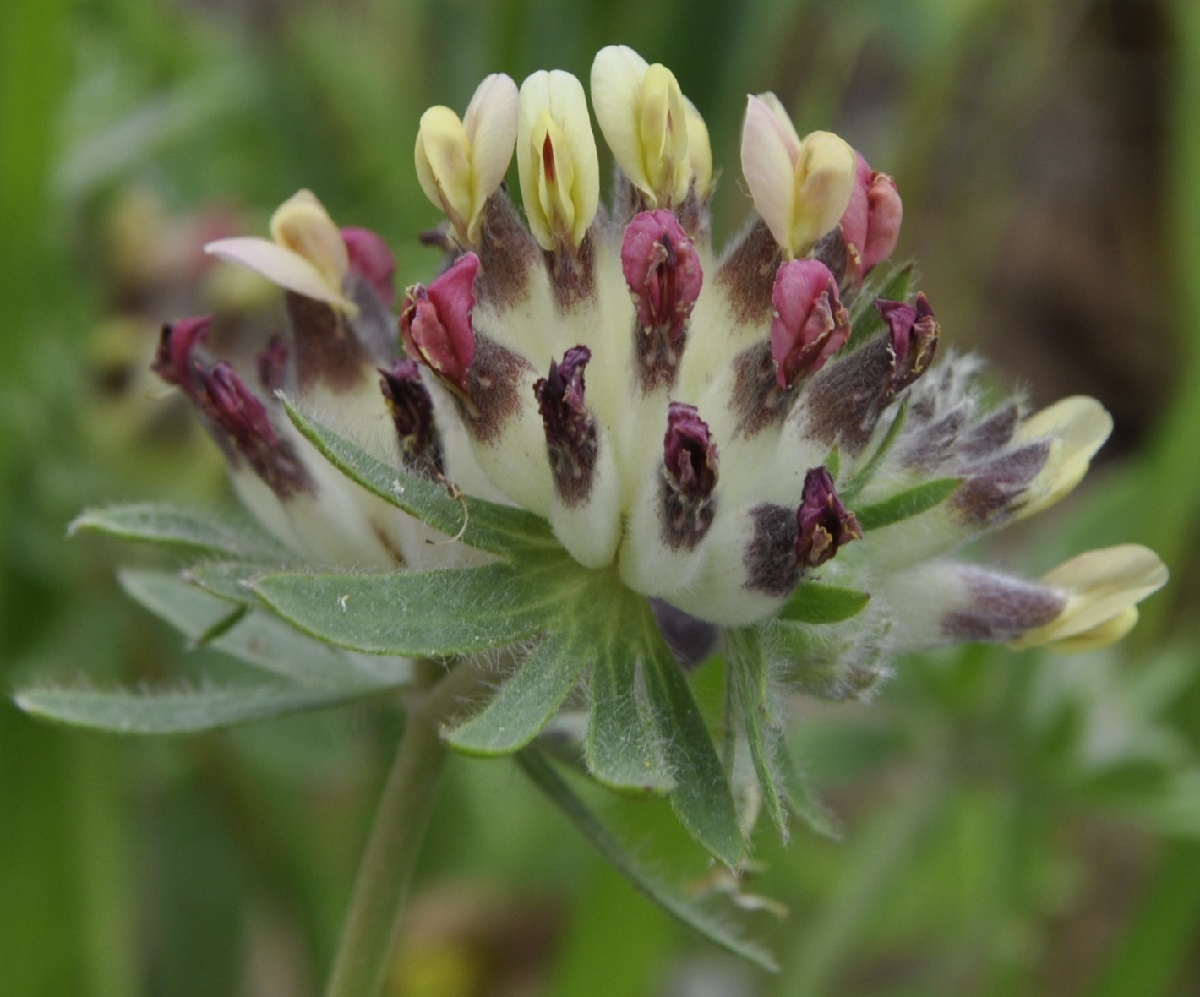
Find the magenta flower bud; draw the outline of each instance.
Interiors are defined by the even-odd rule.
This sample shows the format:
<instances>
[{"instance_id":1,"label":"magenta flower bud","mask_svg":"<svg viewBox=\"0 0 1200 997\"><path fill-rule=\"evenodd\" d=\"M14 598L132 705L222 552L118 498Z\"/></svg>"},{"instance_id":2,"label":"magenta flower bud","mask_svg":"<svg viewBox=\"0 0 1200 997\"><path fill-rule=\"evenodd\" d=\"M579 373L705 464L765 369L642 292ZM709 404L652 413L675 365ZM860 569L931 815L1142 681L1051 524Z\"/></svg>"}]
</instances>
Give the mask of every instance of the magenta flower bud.
<instances>
[{"instance_id":1,"label":"magenta flower bud","mask_svg":"<svg viewBox=\"0 0 1200 997\"><path fill-rule=\"evenodd\" d=\"M473 253L466 253L426 288L418 284L408 289L401 311L400 322L401 337L408 356L427 365L464 398L468 393L468 371L474 359L475 339L471 318L475 302L474 283L479 267L478 257Z\"/></svg>"},{"instance_id":2,"label":"magenta flower bud","mask_svg":"<svg viewBox=\"0 0 1200 997\"><path fill-rule=\"evenodd\" d=\"M872 170L861 153L856 153L855 179L848 206L841 220L843 238L852 257L851 271L860 278L870 272L876 265L889 257L897 244L903 215L903 206L894 180L888 175Z\"/></svg>"},{"instance_id":3,"label":"magenta flower bud","mask_svg":"<svg viewBox=\"0 0 1200 997\"><path fill-rule=\"evenodd\" d=\"M190 395L197 375L197 364L192 355L195 348L205 341L212 321L211 315L183 319L173 323L166 324L162 327L160 341L151 368L164 382L182 389Z\"/></svg>"},{"instance_id":4,"label":"magenta flower bud","mask_svg":"<svg viewBox=\"0 0 1200 997\"><path fill-rule=\"evenodd\" d=\"M692 242L672 212L660 209L638 213L626 227L621 252L622 271L636 305L637 321L644 335L637 336L637 350L644 391L653 390L661 380L671 385L685 342L686 327L701 290L703 275L699 257Z\"/></svg>"},{"instance_id":5,"label":"magenta flower bud","mask_svg":"<svg viewBox=\"0 0 1200 997\"><path fill-rule=\"evenodd\" d=\"M786 390L800 379L818 371L848 340L851 330L846 309L841 305L834 276L823 263L812 259L786 261L777 271L772 296L775 315L771 327L771 351L779 387Z\"/></svg>"},{"instance_id":6,"label":"magenta flower bud","mask_svg":"<svg viewBox=\"0 0 1200 997\"><path fill-rule=\"evenodd\" d=\"M928 369L936 353L940 330L928 301L923 293L919 293L914 304L877 299L874 305L889 327L891 351L894 359L889 388L891 394L895 394L914 382Z\"/></svg>"},{"instance_id":7,"label":"magenta flower bud","mask_svg":"<svg viewBox=\"0 0 1200 997\"><path fill-rule=\"evenodd\" d=\"M664 439L663 540L673 550L694 548L706 534L712 522L715 511L713 495L717 481L718 452L708 426L699 416L695 406L673 401L668 408L666 433Z\"/></svg>"},{"instance_id":8,"label":"magenta flower bud","mask_svg":"<svg viewBox=\"0 0 1200 997\"><path fill-rule=\"evenodd\" d=\"M402 458L407 466L424 471L433 471L436 476L444 471L443 456L435 421L435 414L432 399L420 376L420 368L416 361L410 359L397 362L391 371L380 369L380 386L397 433Z\"/></svg>"},{"instance_id":9,"label":"magenta flower bud","mask_svg":"<svg viewBox=\"0 0 1200 997\"><path fill-rule=\"evenodd\" d=\"M368 229L357 227L345 227L340 230L347 252L351 271L356 272L366 280L390 309L394 302L395 296L394 279L396 268L394 256L382 238Z\"/></svg>"},{"instance_id":10,"label":"magenta flower bud","mask_svg":"<svg viewBox=\"0 0 1200 997\"><path fill-rule=\"evenodd\" d=\"M561 363L551 362L548 376L536 381L533 388L544 425L548 456L557 492L565 504L569 506L585 501L590 494L598 450L596 425L586 409L584 370L591 357L591 350L581 345L567 350Z\"/></svg>"},{"instance_id":11,"label":"magenta flower bud","mask_svg":"<svg viewBox=\"0 0 1200 997\"><path fill-rule=\"evenodd\" d=\"M797 529L795 544L796 559L801 567L816 567L832 559L843 545L862 536L862 529L854 514L846 509L836 492L831 474L824 466L809 469L805 477L801 503L796 513Z\"/></svg>"}]
</instances>

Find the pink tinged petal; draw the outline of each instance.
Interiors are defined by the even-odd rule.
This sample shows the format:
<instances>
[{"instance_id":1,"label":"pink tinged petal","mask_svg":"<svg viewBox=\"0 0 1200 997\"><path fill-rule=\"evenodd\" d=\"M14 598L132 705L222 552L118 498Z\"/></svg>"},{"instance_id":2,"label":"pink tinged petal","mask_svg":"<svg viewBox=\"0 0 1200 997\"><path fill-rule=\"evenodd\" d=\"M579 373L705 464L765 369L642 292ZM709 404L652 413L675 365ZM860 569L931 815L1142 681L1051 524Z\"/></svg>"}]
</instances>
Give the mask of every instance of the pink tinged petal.
<instances>
[{"instance_id":1,"label":"pink tinged petal","mask_svg":"<svg viewBox=\"0 0 1200 997\"><path fill-rule=\"evenodd\" d=\"M771 327L771 350L779 386L786 391L800 379L816 372L846 344L851 330L847 313L839 298L835 279L827 267L817 260L807 259L785 262L777 272L772 294L772 302L775 312Z\"/></svg>"},{"instance_id":2,"label":"pink tinged petal","mask_svg":"<svg viewBox=\"0 0 1200 997\"><path fill-rule=\"evenodd\" d=\"M742 169L756 209L780 246L786 249L791 245L791 231L795 202L795 166L799 153L799 142L766 102L759 97L749 96L742 134L741 157Z\"/></svg>"},{"instance_id":3,"label":"pink tinged petal","mask_svg":"<svg viewBox=\"0 0 1200 997\"><path fill-rule=\"evenodd\" d=\"M842 546L863 536L862 530L854 514L846 509L836 492L832 477L825 467L817 467L807 471L802 493L802 500L796 514L797 532L795 543L796 558L801 567L816 567L833 558Z\"/></svg>"},{"instance_id":4,"label":"pink tinged petal","mask_svg":"<svg viewBox=\"0 0 1200 997\"><path fill-rule=\"evenodd\" d=\"M940 334L940 329L925 294L919 293L914 304L876 299L875 307L889 327L890 343L894 361L889 388L890 393L896 393L915 382L928 368L934 359Z\"/></svg>"},{"instance_id":5,"label":"pink tinged petal","mask_svg":"<svg viewBox=\"0 0 1200 997\"><path fill-rule=\"evenodd\" d=\"M903 206L895 181L886 174L875 172L871 176L867 197L868 203L868 222L865 240L861 245L861 253L863 273L867 273L878 264L890 257L898 241L903 217Z\"/></svg>"},{"instance_id":6,"label":"pink tinged petal","mask_svg":"<svg viewBox=\"0 0 1200 997\"><path fill-rule=\"evenodd\" d=\"M350 315L357 314L357 307L343 295L341 287L335 285L314 265L296 251L271 241L255 237L238 237L210 242L204 247L206 252L228 262L247 267L279 286L307 298L328 303Z\"/></svg>"},{"instance_id":7,"label":"pink tinged petal","mask_svg":"<svg viewBox=\"0 0 1200 997\"><path fill-rule=\"evenodd\" d=\"M864 156L856 150L855 157L855 173L849 201L840 222L844 239L848 246L853 247L860 257L867 240L869 211L868 192L871 185L872 171Z\"/></svg>"},{"instance_id":8,"label":"pink tinged petal","mask_svg":"<svg viewBox=\"0 0 1200 997\"><path fill-rule=\"evenodd\" d=\"M474 253L466 253L427 288L418 284L408 290L402 310L400 324L402 340L409 356L426 364L464 397L468 394L468 372L474 359L475 339L471 318L475 303L474 282L479 270L479 259Z\"/></svg>"},{"instance_id":9,"label":"pink tinged petal","mask_svg":"<svg viewBox=\"0 0 1200 997\"><path fill-rule=\"evenodd\" d=\"M693 244L672 212L661 209L639 213L626 227L621 252L622 270L636 305L638 320L645 331L663 331L671 342L677 341L682 334L700 293L703 277L700 260Z\"/></svg>"},{"instance_id":10,"label":"pink tinged petal","mask_svg":"<svg viewBox=\"0 0 1200 997\"><path fill-rule=\"evenodd\" d=\"M368 229L357 227L345 227L340 230L348 252L350 270L365 279L389 308L394 303L395 295L394 280L396 268L395 258L382 238Z\"/></svg>"}]
</instances>

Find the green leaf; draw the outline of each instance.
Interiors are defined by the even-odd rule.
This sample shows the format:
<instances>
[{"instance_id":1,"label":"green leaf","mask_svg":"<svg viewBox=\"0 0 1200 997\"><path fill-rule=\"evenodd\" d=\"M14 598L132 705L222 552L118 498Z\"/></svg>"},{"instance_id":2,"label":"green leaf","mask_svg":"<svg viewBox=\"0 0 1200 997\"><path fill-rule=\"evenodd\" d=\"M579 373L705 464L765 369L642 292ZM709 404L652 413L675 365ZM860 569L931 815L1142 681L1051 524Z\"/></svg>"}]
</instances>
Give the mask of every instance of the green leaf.
<instances>
[{"instance_id":1,"label":"green leaf","mask_svg":"<svg viewBox=\"0 0 1200 997\"><path fill-rule=\"evenodd\" d=\"M869 276L858 292L850 309L852 329L849 345L854 348L868 342L884 330L885 322L873 305L877 298L893 301L907 301L915 275L915 262L909 261L894 266L881 273L877 271Z\"/></svg>"},{"instance_id":2,"label":"green leaf","mask_svg":"<svg viewBox=\"0 0 1200 997\"><path fill-rule=\"evenodd\" d=\"M165 571L125 570L118 576L124 590L135 600L198 643L210 637L209 646L263 670L306 685L347 691L398 686L411 680L412 664L404 659L363 658L318 642L280 620L261 611L246 613L223 632L216 632L239 608L188 583L182 576Z\"/></svg>"},{"instance_id":3,"label":"green leaf","mask_svg":"<svg viewBox=\"0 0 1200 997\"><path fill-rule=\"evenodd\" d=\"M294 563L295 555L260 529L236 516L231 524L227 513L218 520L202 514L165 505L151 504L135 504L87 510L75 519L68 528L69 536L81 531L92 531L120 538L185 549L189 551L259 560L278 565Z\"/></svg>"},{"instance_id":4,"label":"green leaf","mask_svg":"<svg viewBox=\"0 0 1200 997\"><path fill-rule=\"evenodd\" d=\"M534 739L559 709L577 682L588 660L587 652L558 635L551 635L544 638L535 651L522 661L483 710L448 731L445 736L450 745L464 752L486 756L514 753Z\"/></svg>"},{"instance_id":5,"label":"green leaf","mask_svg":"<svg viewBox=\"0 0 1200 997\"><path fill-rule=\"evenodd\" d=\"M768 672L759 633L753 628L725 629L722 634L728 668L727 679L731 684L736 713L744 724L748 748L761 789L763 802L771 819L784 842L788 840L788 822L780 790L782 778L774 758L780 752L782 738L768 698Z\"/></svg>"},{"instance_id":6,"label":"green leaf","mask_svg":"<svg viewBox=\"0 0 1200 997\"><path fill-rule=\"evenodd\" d=\"M847 588L812 582L802 582L796 589L776 618L780 621L818 625L839 623L852 618L866 608L870 598L869 593Z\"/></svg>"},{"instance_id":7,"label":"green leaf","mask_svg":"<svg viewBox=\"0 0 1200 997\"><path fill-rule=\"evenodd\" d=\"M15 698L18 706L32 715L87 728L125 734L160 734L191 733L236 725L338 704L374 690L368 689L347 690L279 684L261 684L190 690L155 691L99 690L35 687L19 692Z\"/></svg>"},{"instance_id":8,"label":"green leaf","mask_svg":"<svg viewBox=\"0 0 1200 997\"><path fill-rule=\"evenodd\" d=\"M963 483L961 478L942 478L927 482L892 496L878 503L857 508L855 514L864 532L881 528L921 514L944 502Z\"/></svg>"},{"instance_id":9,"label":"green leaf","mask_svg":"<svg viewBox=\"0 0 1200 997\"><path fill-rule=\"evenodd\" d=\"M261 602L252 590L249 583L256 578L279 572L280 564L268 565L235 561L206 563L192 566L184 570L181 577L206 592L227 601L244 605L261 606Z\"/></svg>"},{"instance_id":10,"label":"green leaf","mask_svg":"<svg viewBox=\"0 0 1200 997\"><path fill-rule=\"evenodd\" d=\"M544 627L538 606L517 572L507 565L495 564L473 569L455 569L416 573L356 574L283 573L264 576L249 584L270 608L305 633L335 645L372 654L431 657L466 654L510 644L537 635Z\"/></svg>"},{"instance_id":11,"label":"green leaf","mask_svg":"<svg viewBox=\"0 0 1200 997\"><path fill-rule=\"evenodd\" d=\"M472 497L459 499L451 496L446 485L417 475L400 465L394 466L379 459L299 410L288 398L283 397L283 404L293 424L331 464L352 480L387 502L443 532L479 549L502 554L524 546L558 546L545 520L524 510Z\"/></svg>"},{"instance_id":12,"label":"green leaf","mask_svg":"<svg viewBox=\"0 0 1200 997\"><path fill-rule=\"evenodd\" d=\"M738 936L730 929L727 919L716 915L664 884L643 866L574 792L539 752L527 748L516 757L526 774L563 813L596 851L640 892L694 931L731 952L771 972L777 971L777 966L771 955L761 947Z\"/></svg>"},{"instance_id":13,"label":"green leaf","mask_svg":"<svg viewBox=\"0 0 1200 997\"><path fill-rule=\"evenodd\" d=\"M831 840L840 841L844 835L837 820L813 792L806 778L796 766L786 744L781 741L774 756L777 770L781 776L790 812L804 821L812 831Z\"/></svg>"},{"instance_id":14,"label":"green leaf","mask_svg":"<svg viewBox=\"0 0 1200 997\"><path fill-rule=\"evenodd\" d=\"M716 857L732 868L738 867L744 858L744 843L728 779L708 730L682 670L661 637L656 633L648 641L643 665L648 711L656 726L675 785L669 796L678 817L693 836ZM648 604L644 613L651 615Z\"/></svg>"},{"instance_id":15,"label":"green leaf","mask_svg":"<svg viewBox=\"0 0 1200 997\"><path fill-rule=\"evenodd\" d=\"M584 616L578 616L573 626L587 629L583 637L592 647L589 683L590 715L585 751L589 773L610 788L668 790L674 786L674 780L665 763L660 739L639 708L635 693L638 686L638 664L644 655L642 635L637 628L646 626L632 593L623 593L624 597L598 603Z\"/></svg>"}]
</instances>

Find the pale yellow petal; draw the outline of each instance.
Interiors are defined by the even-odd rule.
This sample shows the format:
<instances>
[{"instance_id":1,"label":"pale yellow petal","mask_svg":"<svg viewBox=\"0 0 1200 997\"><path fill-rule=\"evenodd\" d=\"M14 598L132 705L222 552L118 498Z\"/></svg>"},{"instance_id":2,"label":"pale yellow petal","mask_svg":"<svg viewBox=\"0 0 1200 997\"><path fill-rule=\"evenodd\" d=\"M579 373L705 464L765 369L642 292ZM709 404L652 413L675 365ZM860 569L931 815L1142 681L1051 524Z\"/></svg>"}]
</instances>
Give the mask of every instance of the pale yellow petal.
<instances>
[{"instance_id":1,"label":"pale yellow petal","mask_svg":"<svg viewBox=\"0 0 1200 997\"><path fill-rule=\"evenodd\" d=\"M310 261L296 252L269 240L253 237L236 237L213 241L205 246L205 252L258 273L276 285L305 297L329 303L349 314L357 313L357 307L342 295Z\"/></svg>"},{"instance_id":2,"label":"pale yellow petal","mask_svg":"<svg viewBox=\"0 0 1200 997\"><path fill-rule=\"evenodd\" d=\"M643 81L649 66L643 58L628 46L608 46L598 52L593 62L590 81L593 106L602 135L612 151L615 160L634 187L648 194L652 193L650 181L645 171L641 148L637 109L641 99Z\"/></svg>"},{"instance_id":3,"label":"pale yellow petal","mask_svg":"<svg viewBox=\"0 0 1200 997\"><path fill-rule=\"evenodd\" d=\"M1045 645L1047 649L1059 653L1080 653L1108 646L1122 639L1131 631L1138 621L1139 613L1137 607L1131 606L1090 630L1072 636L1054 640Z\"/></svg>"},{"instance_id":4,"label":"pale yellow petal","mask_svg":"<svg viewBox=\"0 0 1200 997\"><path fill-rule=\"evenodd\" d=\"M415 152L415 159L418 176L423 190L432 202L443 210L456 229L464 232L473 208L471 147L464 125L453 110L444 106L434 106L425 111L420 121Z\"/></svg>"},{"instance_id":5,"label":"pale yellow petal","mask_svg":"<svg viewBox=\"0 0 1200 997\"><path fill-rule=\"evenodd\" d=\"M756 209L778 244L789 253L795 192L795 172L788 144L788 135L767 103L761 97L749 96L742 134L741 163L744 176Z\"/></svg>"},{"instance_id":6,"label":"pale yellow petal","mask_svg":"<svg viewBox=\"0 0 1200 997\"><path fill-rule=\"evenodd\" d=\"M830 132L816 131L805 137L801 144L800 155L796 164L794 213L790 235L792 252L797 255L834 228L846 210L854 184L856 158L853 148L838 136Z\"/></svg>"},{"instance_id":7,"label":"pale yellow petal","mask_svg":"<svg viewBox=\"0 0 1200 997\"><path fill-rule=\"evenodd\" d=\"M708 129L700 113L685 96L684 100L687 120L689 164L697 195L701 201L706 201L712 189L713 169L712 152Z\"/></svg>"},{"instance_id":8,"label":"pale yellow petal","mask_svg":"<svg viewBox=\"0 0 1200 997\"><path fill-rule=\"evenodd\" d=\"M339 296L349 265L349 260L345 242L338 228L316 197L308 190L301 190L277 209L271 220L270 229L273 239L281 246L297 253L314 266Z\"/></svg>"},{"instance_id":9,"label":"pale yellow petal","mask_svg":"<svg viewBox=\"0 0 1200 997\"><path fill-rule=\"evenodd\" d=\"M504 73L487 76L477 89L467 109L463 122L471 151L472 177L471 185L472 209L468 221L469 238L473 244L478 240L480 219L485 202L501 185L513 155L517 134L518 94L515 82Z\"/></svg>"},{"instance_id":10,"label":"pale yellow petal","mask_svg":"<svg viewBox=\"0 0 1200 997\"><path fill-rule=\"evenodd\" d=\"M1062 400L1042 410L1024 421L1015 434L1015 442L1023 444L1046 438L1052 439L1055 444L1046 465L1030 485L1019 515L1030 515L1048 507L1067 495L1084 477L1095 454L1109 437L1113 427L1112 418L1099 402L1087 396L1074 396Z\"/></svg>"}]
</instances>

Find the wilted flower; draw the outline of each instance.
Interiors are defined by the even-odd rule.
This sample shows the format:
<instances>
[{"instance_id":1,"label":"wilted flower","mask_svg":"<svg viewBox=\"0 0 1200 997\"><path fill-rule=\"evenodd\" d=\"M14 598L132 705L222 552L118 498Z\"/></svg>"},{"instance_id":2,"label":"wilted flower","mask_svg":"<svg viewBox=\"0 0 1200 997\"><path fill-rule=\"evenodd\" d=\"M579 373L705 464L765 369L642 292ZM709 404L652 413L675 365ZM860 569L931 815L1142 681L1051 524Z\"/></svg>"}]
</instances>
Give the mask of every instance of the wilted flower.
<instances>
[{"instance_id":1,"label":"wilted flower","mask_svg":"<svg viewBox=\"0 0 1200 997\"><path fill-rule=\"evenodd\" d=\"M407 572L500 559L476 570L504 582L471 589L471 568L426 577L483 643L521 647L505 683L448 737L462 748L489 753L521 748L567 703L588 711L587 762L604 782L667 788L689 828L723 860L737 862L741 847L706 824L705 807L733 805L727 787L697 804L692 780L722 772L708 736L659 634L722 635L737 712L726 736L749 745L761 790L779 815L774 771L756 730L775 727L765 677L772 668L830 696L861 694L903 650L969 639L1082 650L1118 639L1134 624L1137 603L1166 581L1161 561L1140 546L1084 554L1032 583L949 558L964 543L1059 500L1079 481L1112 425L1099 403L1076 397L1030 416L1020 399L987 404L973 357L951 356L934 365L942 334L926 296L910 293L907 266L877 275L896 244L903 209L895 184L837 136L819 131L801 140L773 94L748 99L741 162L757 218L723 253L710 247L711 156L706 129L670 72L621 47L599 53L591 77L597 117L620 170L612 210L600 210L597 154L582 85L566 72L535 73L519 89L503 75L484 80L463 121L444 107L422 117L415 158L422 189L448 216L450 254L439 277L409 287L393 319L390 254L364 229L339 229L311 194L300 192L275 214L271 239L222 239L210 251L261 273L285 289L291 337L264 350L259 383L204 353L204 319L167 326L155 370L190 398L217 438L251 507L277 536L322 562ZM515 148L527 229L500 182ZM457 538L436 502L443 500L466 511ZM459 637L427 653L462 654L473 646ZM306 411L359 441L359 449L319 426ZM276 388L303 407L285 411Z\"/></svg>"}]
</instances>

